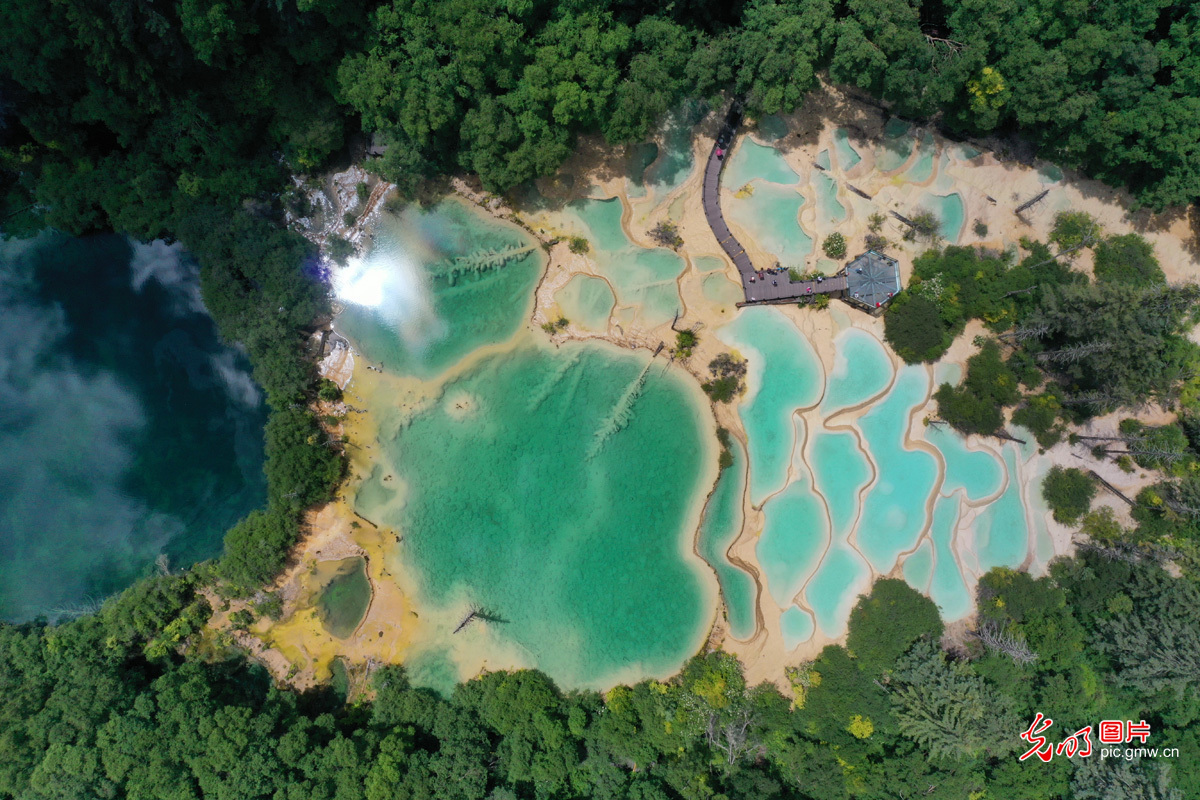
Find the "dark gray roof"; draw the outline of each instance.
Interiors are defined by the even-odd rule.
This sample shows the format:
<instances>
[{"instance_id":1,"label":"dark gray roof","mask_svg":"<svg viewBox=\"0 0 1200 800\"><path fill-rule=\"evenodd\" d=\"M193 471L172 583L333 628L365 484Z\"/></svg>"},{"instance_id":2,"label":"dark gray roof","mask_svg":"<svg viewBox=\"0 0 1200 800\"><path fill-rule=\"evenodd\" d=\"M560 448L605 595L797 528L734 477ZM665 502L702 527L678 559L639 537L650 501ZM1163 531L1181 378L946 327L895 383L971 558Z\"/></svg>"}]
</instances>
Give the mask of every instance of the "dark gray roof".
<instances>
[{"instance_id":1,"label":"dark gray roof","mask_svg":"<svg viewBox=\"0 0 1200 800\"><path fill-rule=\"evenodd\" d=\"M856 258L846 267L847 291L846 298L861 303L870 308L876 308L886 304L900 289L900 275L898 261L874 250L870 250Z\"/></svg>"}]
</instances>

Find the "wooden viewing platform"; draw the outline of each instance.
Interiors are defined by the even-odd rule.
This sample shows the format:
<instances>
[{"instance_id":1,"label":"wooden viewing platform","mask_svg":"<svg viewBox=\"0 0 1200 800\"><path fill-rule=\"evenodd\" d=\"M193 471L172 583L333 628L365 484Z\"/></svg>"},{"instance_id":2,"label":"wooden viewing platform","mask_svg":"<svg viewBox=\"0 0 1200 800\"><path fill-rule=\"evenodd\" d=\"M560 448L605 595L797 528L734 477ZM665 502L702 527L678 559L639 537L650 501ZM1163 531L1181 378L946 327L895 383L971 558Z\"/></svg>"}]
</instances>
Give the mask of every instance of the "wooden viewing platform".
<instances>
[{"instance_id":1,"label":"wooden viewing platform","mask_svg":"<svg viewBox=\"0 0 1200 800\"><path fill-rule=\"evenodd\" d=\"M757 268L727 225L720 207L720 176L728 150L719 144L723 138L731 144L736 130L736 120L741 116L732 108L721 133L710 154L705 170L702 195L706 218L721 247L739 271L745 299L739 306L751 304L792 302L819 294L841 294L847 289L847 282L844 274L817 280L792 281L787 271L775 275Z\"/></svg>"}]
</instances>

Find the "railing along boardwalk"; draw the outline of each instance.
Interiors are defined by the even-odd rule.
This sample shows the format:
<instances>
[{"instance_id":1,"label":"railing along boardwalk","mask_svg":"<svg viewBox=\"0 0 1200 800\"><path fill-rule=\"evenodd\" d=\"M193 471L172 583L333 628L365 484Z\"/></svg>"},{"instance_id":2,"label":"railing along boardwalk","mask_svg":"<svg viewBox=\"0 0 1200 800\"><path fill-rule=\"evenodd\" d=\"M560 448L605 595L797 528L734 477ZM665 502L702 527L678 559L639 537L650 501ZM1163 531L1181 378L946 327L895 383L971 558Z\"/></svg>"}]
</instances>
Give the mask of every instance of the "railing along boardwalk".
<instances>
[{"instance_id":1,"label":"railing along boardwalk","mask_svg":"<svg viewBox=\"0 0 1200 800\"><path fill-rule=\"evenodd\" d=\"M775 275L764 272L762 278L743 247L729 228L723 216L720 206L720 177L724 162L718 155L719 147L714 144L705 169L702 196L706 219L723 250L738 269L743 288L745 300L739 306L760 303L774 303L794 301L811 295L844 292L847 284L845 275L841 274L820 280L792 281L787 272Z\"/></svg>"}]
</instances>

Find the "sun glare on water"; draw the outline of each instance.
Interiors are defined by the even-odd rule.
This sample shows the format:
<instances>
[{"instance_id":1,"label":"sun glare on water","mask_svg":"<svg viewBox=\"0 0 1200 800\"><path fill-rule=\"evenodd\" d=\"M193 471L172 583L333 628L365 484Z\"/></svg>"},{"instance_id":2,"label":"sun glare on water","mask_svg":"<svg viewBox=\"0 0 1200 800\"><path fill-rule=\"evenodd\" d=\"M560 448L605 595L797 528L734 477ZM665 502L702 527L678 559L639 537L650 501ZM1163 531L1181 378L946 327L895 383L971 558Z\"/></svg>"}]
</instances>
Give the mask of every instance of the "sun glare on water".
<instances>
[{"instance_id":1,"label":"sun glare on water","mask_svg":"<svg viewBox=\"0 0 1200 800\"><path fill-rule=\"evenodd\" d=\"M367 307L376 308L383 304L388 283L390 270L380 263L371 263L367 257L356 256L349 259L345 267L335 272L334 285L336 296L347 303Z\"/></svg>"},{"instance_id":2,"label":"sun glare on water","mask_svg":"<svg viewBox=\"0 0 1200 800\"><path fill-rule=\"evenodd\" d=\"M445 335L445 327L436 313L431 280L418 259L396 243L384 240L367 254L349 258L345 266L334 269L333 286L336 297L347 305L370 310L371 315L396 333L410 352L422 352L434 341Z\"/></svg>"}]
</instances>

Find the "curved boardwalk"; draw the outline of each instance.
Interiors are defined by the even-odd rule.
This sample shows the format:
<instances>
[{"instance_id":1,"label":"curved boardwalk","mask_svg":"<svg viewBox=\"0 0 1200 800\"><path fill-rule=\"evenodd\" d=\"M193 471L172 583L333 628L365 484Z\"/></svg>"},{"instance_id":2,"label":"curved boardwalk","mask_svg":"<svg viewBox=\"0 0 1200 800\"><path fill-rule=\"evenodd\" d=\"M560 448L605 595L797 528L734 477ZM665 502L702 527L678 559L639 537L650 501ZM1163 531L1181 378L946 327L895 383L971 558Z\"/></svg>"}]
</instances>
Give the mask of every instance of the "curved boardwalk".
<instances>
[{"instance_id":1,"label":"curved boardwalk","mask_svg":"<svg viewBox=\"0 0 1200 800\"><path fill-rule=\"evenodd\" d=\"M715 143L705 169L702 197L706 218L716 238L726 254L738 269L746 300L740 304L789 302L814 294L843 292L846 287L846 279L844 275L827 278L819 282L810 280L795 282L791 281L787 273L757 278L758 271L743 247L730 230L722 214L719 201L720 176L724 161L717 155L719 148Z\"/></svg>"}]
</instances>

